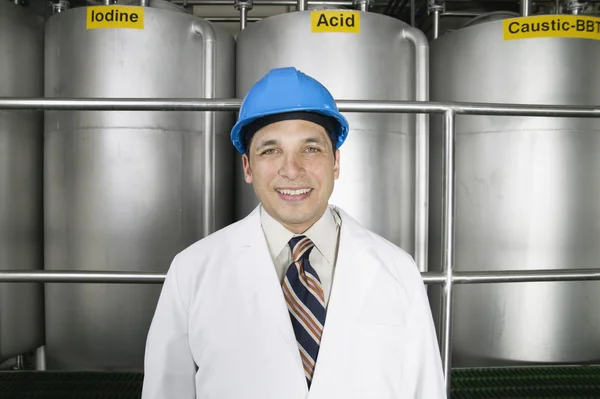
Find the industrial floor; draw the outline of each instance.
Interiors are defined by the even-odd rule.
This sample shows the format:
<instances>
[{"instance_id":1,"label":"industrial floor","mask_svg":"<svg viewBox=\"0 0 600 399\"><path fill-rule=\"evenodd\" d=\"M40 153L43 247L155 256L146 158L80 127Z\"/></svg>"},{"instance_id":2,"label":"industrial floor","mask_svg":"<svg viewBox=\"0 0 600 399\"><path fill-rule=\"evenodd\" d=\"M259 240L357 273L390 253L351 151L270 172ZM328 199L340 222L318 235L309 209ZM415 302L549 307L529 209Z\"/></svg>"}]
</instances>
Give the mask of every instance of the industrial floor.
<instances>
[{"instance_id":1,"label":"industrial floor","mask_svg":"<svg viewBox=\"0 0 600 399\"><path fill-rule=\"evenodd\" d=\"M550 367L453 370L451 399L519 399L534 398L557 399L600 399L600 366L579 366L575 367ZM140 399L143 374L122 373L63 372L6 371L0 373L0 399Z\"/></svg>"}]
</instances>

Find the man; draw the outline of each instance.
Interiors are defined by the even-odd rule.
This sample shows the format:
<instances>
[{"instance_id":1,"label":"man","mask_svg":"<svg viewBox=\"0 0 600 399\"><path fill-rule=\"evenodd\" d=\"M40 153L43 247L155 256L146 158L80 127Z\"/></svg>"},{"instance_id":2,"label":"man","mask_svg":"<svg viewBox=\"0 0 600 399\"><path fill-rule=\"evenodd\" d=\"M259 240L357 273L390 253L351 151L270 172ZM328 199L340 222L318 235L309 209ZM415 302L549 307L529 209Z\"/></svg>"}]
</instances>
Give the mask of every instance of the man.
<instances>
[{"instance_id":1,"label":"man","mask_svg":"<svg viewBox=\"0 0 600 399\"><path fill-rule=\"evenodd\" d=\"M445 398L445 390L438 347L424 286L413 259L401 249L361 226L341 209L327 204L340 171L340 147L348 133L348 121L339 113L332 96L319 82L293 68L273 69L251 89L243 101L238 121L231 133L233 144L242 155L245 180L252 185L261 204L246 218L199 241L176 256L167 275L147 341L143 399L247 399L331 399L371 398L376 399Z\"/></svg>"}]
</instances>

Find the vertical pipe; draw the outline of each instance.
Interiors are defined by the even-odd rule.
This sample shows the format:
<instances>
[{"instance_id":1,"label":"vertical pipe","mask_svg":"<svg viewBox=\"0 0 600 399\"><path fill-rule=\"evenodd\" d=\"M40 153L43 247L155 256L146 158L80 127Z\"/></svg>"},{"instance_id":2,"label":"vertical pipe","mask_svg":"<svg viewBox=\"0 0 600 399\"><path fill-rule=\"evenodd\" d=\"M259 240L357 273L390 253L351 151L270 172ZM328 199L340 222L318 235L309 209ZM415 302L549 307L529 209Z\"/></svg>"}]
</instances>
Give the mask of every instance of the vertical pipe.
<instances>
[{"instance_id":1,"label":"vertical pipe","mask_svg":"<svg viewBox=\"0 0 600 399\"><path fill-rule=\"evenodd\" d=\"M103 0L103 4L109 6L107 5L111 5L111 0Z\"/></svg>"},{"instance_id":2,"label":"vertical pipe","mask_svg":"<svg viewBox=\"0 0 600 399\"><path fill-rule=\"evenodd\" d=\"M368 10L368 6L367 1L364 1L359 4L359 10L362 12L367 12Z\"/></svg>"},{"instance_id":3,"label":"vertical pipe","mask_svg":"<svg viewBox=\"0 0 600 399\"><path fill-rule=\"evenodd\" d=\"M439 35L439 26L440 16L440 12L437 8L435 11L434 9L433 22L433 39L437 39Z\"/></svg>"},{"instance_id":4,"label":"vertical pipe","mask_svg":"<svg viewBox=\"0 0 600 399\"><path fill-rule=\"evenodd\" d=\"M215 111L206 111L204 122L204 189L203 212L203 235L208 237L215 229L215 208L216 204L215 195L215 178L216 174L215 167L216 163L215 146ZM209 22L199 19L194 24L194 31L202 36L204 43L204 97L208 99L215 98L216 90L215 86L216 62L216 34L212 26Z\"/></svg>"},{"instance_id":5,"label":"vertical pipe","mask_svg":"<svg viewBox=\"0 0 600 399\"><path fill-rule=\"evenodd\" d=\"M36 352L35 363L35 369L38 371L45 371L46 369L46 357L45 346L40 346L42 347L37 348Z\"/></svg>"},{"instance_id":6,"label":"vertical pipe","mask_svg":"<svg viewBox=\"0 0 600 399\"><path fill-rule=\"evenodd\" d=\"M442 310L440 330L441 342L441 351L442 361L448 398L450 398L450 394L452 331L453 274L454 250L454 189L455 183L454 179L455 127L455 110L447 110L444 115L443 132L443 144L442 166L443 170L442 193L443 198L442 221L443 246L442 259L442 270L446 276L446 281L444 285L444 292L442 298Z\"/></svg>"},{"instance_id":7,"label":"vertical pipe","mask_svg":"<svg viewBox=\"0 0 600 399\"><path fill-rule=\"evenodd\" d=\"M246 28L247 22L247 13L248 11L247 7L242 5L240 8L240 30L244 30Z\"/></svg>"},{"instance_id":8,"label":"vertical pipe","mask_svg":"<svg viewBox=\"0 0 600 399\"><path fill-rule=\"evenodd\" d=\"M556 0L555 3L555 14L560 14L560 10L561 8L560 4L561 0Z\"/></svg>"},{"instance_id":9,"label":"vertical pipe","mask_svg":"<svg viewBox=\"0 0 600 399\"><path fill-rule=\"evenodd\" d=\"M410 0L410 24L413 28L415 25L415 0Z\"/></svg>"},{"instance_id":10,"label":"vertical pipe","mask_svg":"<svg viewBox=\"0 0 600 399\"><path fill-rule=\"evenodd\" d=\"M524 18L525 17L529 16L530 12L530 1L532 0L521 0L521 4L520 2L521 8L521 14Z\"/></svg>"},{"instance_id":11,"label":"vertical pipe","mask_svg":"<svg viewBox=\"0 0 600 399\"><path fill-rule=\"evenodd\" d=\"M18 355L16 359L16 368L19 370L24 370L24 356L22 355Z\"/></svg>"},{"instance_id":12,"label":"vertical pipe","mask_svg":"<svg viewBox=\"0 0 600 399\"><path fill-rule=\"evenodd\" d=\"M425 113L415 114L415 233L414 244L415 248L414 257L420 271L425 273L428 269L428 231L429 163L429 115ZM415 46L415 59L416 87L415 100L425 102L429 100L429 46L427 38L419 29L413 28L403 29L403 36Z\"/></svg>"},{"instance_id":13,"label":"vertical pipe","mask_svg":"<svg viewBox=\"0 0 600 399\"><path fill-rule=\"evenodd\" d=\"M143 7L148 7L149 5L150 0L140 0L140 6Z\"/></svg>"},{"instance_id":14,"label":"vertical pipe","mask_svg":"<svg viewBox=\"0 0 600 399\"><path fill-rule=\"evenodd\" d=\"M306 0L298 0L297 3L297 11L306 11L307 9L308 1Z\"/></svg>"}]
</instances>

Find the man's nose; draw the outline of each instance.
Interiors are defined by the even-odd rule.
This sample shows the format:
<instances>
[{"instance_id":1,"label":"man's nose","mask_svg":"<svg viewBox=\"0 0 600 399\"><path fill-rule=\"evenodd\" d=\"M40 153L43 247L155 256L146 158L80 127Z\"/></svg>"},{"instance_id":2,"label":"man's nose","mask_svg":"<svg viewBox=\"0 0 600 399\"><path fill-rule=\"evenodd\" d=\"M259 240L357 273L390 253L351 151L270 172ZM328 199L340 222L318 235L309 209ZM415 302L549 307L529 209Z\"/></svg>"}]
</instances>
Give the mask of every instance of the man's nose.
<instances>
[{"instance_id":1,"label":"man's nose","mask_svg":"<svg viewBox=\"0 0 600 399\"><path fill-rule=\"evenodd\" d=\"M304 174L304 168L301 161L297 156L293 155L289 155L284 157L282 165L279 171L279 175L288 179L292 180L296 179Z\"/></svg>"}]
</instances>

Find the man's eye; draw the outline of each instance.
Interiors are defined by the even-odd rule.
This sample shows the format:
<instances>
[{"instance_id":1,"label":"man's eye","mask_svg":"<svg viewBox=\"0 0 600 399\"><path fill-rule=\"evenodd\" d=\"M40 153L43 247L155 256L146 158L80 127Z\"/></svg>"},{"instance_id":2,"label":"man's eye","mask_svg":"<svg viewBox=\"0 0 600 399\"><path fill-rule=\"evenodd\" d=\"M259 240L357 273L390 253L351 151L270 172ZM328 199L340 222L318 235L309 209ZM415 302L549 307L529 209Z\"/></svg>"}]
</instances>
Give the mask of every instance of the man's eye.
<instances>
[{"instance_id":1,"label":"man's eye","mask_svg":"<svg viewBox=\"0 0 600 399\"><path fill-rule=\"evenodd\" d=\"M274 153L274 149L268 149L264 151L263 150L262 155L269 155Z\"/></svg>"},{"instance_id":2,"label":"man's eye","mask_svg":"<svg viewBox=\"0 0 600 399\"><path fill-rule=\"evenodd\" d=\"M318 152L319 150L319 148L315 147L308 147L307 150L309 152Z\"/></svg>"}]
</instances>

